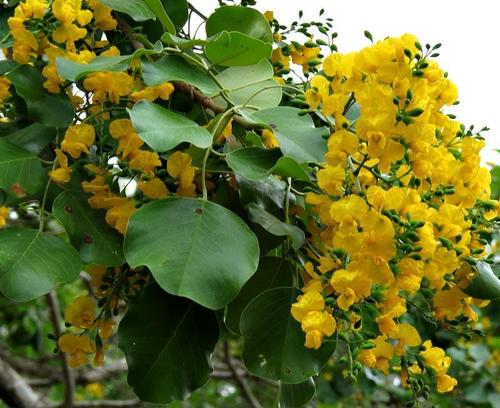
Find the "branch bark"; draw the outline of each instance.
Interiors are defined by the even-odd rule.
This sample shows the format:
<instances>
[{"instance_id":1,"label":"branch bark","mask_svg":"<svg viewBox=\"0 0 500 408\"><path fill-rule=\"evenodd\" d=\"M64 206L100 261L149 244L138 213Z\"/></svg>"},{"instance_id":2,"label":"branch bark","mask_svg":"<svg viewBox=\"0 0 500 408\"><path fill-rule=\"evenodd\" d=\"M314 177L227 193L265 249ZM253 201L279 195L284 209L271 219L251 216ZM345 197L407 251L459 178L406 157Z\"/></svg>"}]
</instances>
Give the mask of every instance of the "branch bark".
<instances>
[{"instance_id":1,"label":"branch bark","mask_svg":"<svg viewBox=\"0 0 500 408\"><path fill-rule=\"evenodd\" d=\"M245 380L238 371L232 360L228 342L224 342L224 350L226 362L228 367L232 374L233 378L241 393L243 397L249 404L253 408L262 408L260 403L255 396Z\"/></svg>"},{"instance_id":2,"label":"branch bark","mask_svg":"<svg viewBox=\"0 0 500 408\"><path fill-rule=\"evenodd\" d=\"M64 402L66 408L73 408L73 403L75 391L75 379L74 374L70 367L69 367L67 355L61 351L59 351L59 355L62 365L63 378L65 387ZM56 337L58 340L62 334L62 323L60 307L56 292L52 291L46 296L49 307L50 316Z\"/></svg>"},{"instance_id":3,"label":"branch bark","mask_svg":"<svg viewBox=\"0 0 500 408\"><path fill-rule=\"evenodd\" d=\"M41 408L47 406L47 400L41 395L35 392L11 366L7 362L0 358L0 400L2 400L9 406L20 408Z\"/></svg>"}]
</instances>

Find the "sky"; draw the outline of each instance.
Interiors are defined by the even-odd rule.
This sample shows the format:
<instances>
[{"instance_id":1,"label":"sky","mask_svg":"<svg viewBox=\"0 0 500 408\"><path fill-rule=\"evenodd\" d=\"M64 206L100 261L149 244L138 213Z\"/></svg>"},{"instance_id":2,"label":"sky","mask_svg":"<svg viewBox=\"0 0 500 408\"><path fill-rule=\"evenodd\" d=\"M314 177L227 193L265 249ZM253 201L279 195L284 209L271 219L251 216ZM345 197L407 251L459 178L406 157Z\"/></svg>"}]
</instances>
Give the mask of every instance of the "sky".
<instances>
[{"instance_id":1,"label":"sky","mask_svg":"<svg viewBox=\"0 0 500 408\"><path fill-rule=\"evenodd\" d=\"M432 44L441 43L440 56L437 60L442 69L449 72L449 78L458 86L460 103L447 112L455 114L459 120L467 126L474 124L477 130L487 125L491 130L483 134L486 140L487 146L483 152L483 162L500 164L500 154L493 151L500 148L500 105L498 101L500 96L500 45L500 24L498 20L500 13L500 3L496 0L416 0L412 1L388 0L257 0L257 7L260 11L273 10L275 16L281 23L288 24L297 18L299 10L303 9L305 17L316 18L320 9L325 8L325 15L333 18L334 30L338 32L336 43L340 52L345 53L363 48L370 44L363 34L365 29L372 33L374 40L379 40L389 36L398 36L407 32L416 35L422 44L428 43ZM207 15L218 6L217 0L192 0L193 4Z\"/></svg>"}]
</instances>

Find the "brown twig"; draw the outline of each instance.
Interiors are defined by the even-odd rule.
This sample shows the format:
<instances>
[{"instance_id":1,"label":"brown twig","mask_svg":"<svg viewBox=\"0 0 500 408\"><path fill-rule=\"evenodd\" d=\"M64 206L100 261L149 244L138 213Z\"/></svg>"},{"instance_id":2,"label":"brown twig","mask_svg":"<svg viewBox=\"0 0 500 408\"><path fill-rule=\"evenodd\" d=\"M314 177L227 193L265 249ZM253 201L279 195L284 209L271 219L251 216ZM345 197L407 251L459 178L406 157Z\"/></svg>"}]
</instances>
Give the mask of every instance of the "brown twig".
<instances>
[{"instance_id":1,"label":"brown twig","mask_svg":"<svg viewBox=\"0 0 500 408\"><path fill-rule=\"evenodd\" d=\"M60 351L59 350L59 355L62 365L63 380L65 385L64 403L66 408L72 408L73 406L75 390L75 379L74 374L68 363L68 358L66 354ZM50 315L56 338L59 339L62 334L62 324L61 313L57 296L54 290L48 294L46 296L49 307Z\"/></svg>"},{"instance_id":2,"label":"brown twig","mask_svg":"<svg viewBox=\"0 0 500 408\"><path fill-rule=\"evenodd\" d=\"M237 369L232 360L228 342L224 342L224 352L227 365L237 386L238 386L243 397L249 404L253 408L262 408L260 403L255 396L245 380L240 374Z\"/></svg>"}]
</instances>

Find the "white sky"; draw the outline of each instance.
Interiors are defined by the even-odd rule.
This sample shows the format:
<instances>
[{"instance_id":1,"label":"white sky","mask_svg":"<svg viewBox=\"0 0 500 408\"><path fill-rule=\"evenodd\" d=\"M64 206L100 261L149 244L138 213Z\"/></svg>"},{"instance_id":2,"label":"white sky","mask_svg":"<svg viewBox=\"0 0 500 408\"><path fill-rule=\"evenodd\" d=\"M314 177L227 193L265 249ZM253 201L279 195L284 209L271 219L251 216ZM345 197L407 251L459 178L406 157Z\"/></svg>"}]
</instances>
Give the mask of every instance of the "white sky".
<instances>
[{"instance_id":1,"label":"white sky","mask_svg":"<svg viewBox=\"0 0 500 408\"><path fill-rule=\"evenodd\" d=\"M376 40L409 32L417 36L422 44L428 43L432 44L441 43L440 56L437 60L441 68L449 72L449 78L458 85L460 104L451 110L467 127L473 123L478 130L487 125L491 130L483 134L486 139L487 147L483 157L485 161L500 164L500 155L492 150L500 148L500 20L500 0L415 0L411 1L389 0L257 0L257 7L260 11L273 10L276 18L283 24L288 24L297 18L299 10L303 9L305 17L314 19L321 8L325 8L325 16L333 18L334 30L338 32L336 43L340 52L350 52L369 45L369 41L363 35L364 30L370 31ZM217 0L192 0L193 4L208 15L218 4Z\"/></svg>"}]
</instances>

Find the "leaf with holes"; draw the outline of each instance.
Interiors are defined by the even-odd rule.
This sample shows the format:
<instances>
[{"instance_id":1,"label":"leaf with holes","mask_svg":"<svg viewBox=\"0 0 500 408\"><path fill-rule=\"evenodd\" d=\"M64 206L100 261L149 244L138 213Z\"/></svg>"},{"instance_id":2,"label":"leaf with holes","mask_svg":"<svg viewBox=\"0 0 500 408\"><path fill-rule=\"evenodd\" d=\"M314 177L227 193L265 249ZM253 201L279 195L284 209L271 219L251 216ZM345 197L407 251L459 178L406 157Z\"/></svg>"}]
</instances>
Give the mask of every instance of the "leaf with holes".
<instances>
[{"instance_id":1,"label":"leaf with holes","mask_svg":"<svg viewBox=\"0 0 500 408\"><path fill-rule=\"evenodd\" d=\"M204 306L216 310L222 308L235 298L242 287L256 271L259 257L259 249L257 239L246 224L232 212L217 204L200 199L180 198L170 198L145 204L130 218L124 245L125 258L132 267L147 266L160 286L167 292L175 295L187 297Z\"/></svg>"},{"instance_id":2,"label":"leaf with holes","mask_svg":"<svg viewBox=\"0 0 500 408\"><path fill-rule=\"evenodd\" d=\"M32 195L39 191L43 184L43 168L38 158L32 153L3 139L0 139L0 188L4 190L7 194L9 202Z\"/></svg>"},{"instance_id":3,"label":"leaf with holes","mask_svg":"<svg viewBox=\"0 0 500 408\"><path fill-rule=\"evenodd\" d=\"M80 258L76 250L67 244L61 239L49 233L45 233L31 229L11 229L0 232L0 291L9 298L19 302L32 300L51 291L56 283L69 283L79 276L81 265Z\"/></svg>"},{"instance_id":4,"label":"leaf with holes","mask_svg":"<svg viewBox=\"0 0 500 408\"><path fill-rule=\"evenodd\" d=\"M206 309L187 299L170 295L161 290L158 286L152 285L138 298L132 302L126 315L120 323L118 334L119 347L125 352L128 368L128 383L143 402L166 403L187 398L193 391L200 387L207 381L212 370L210 358L219 337L218 322L213 311Z\"/></svg>"},{"instance_id":5,"label":"leaf with holes","mask_svg":"<svg viewBox=\"0 0 500 408\"><path fill-rule=\"evenodd\" d=\"M96 264L108 266L113 266L120 265L123 259L122 250L122 239L120 235L106 223L103 216L103 212L90 207L87 202L87 196L82 192L67 190L58 196L54 202L52 213L63 225L69 237L71 243L73 247L79 250L82 261L88 264Z\"/></svg>"},{"instance_id":6,"label":"leaf with holes","mask_svg":"<svg viewBox=\"0 0 500 408\"><path fill-rule=\"evenodd\" d=\"M304 347L305 337L298 322L293 319L290 310L300 291L294 288L275 288L264 292L252 300L242 313L240 324L240 330L243 340L242 358L249 372L256 376L272 380L278 380L287 384L297 384L305 381L310 377L318 374L334 352L335 346L334 341L326 342L317 350Z\"/></svg>"}]
</instances>

